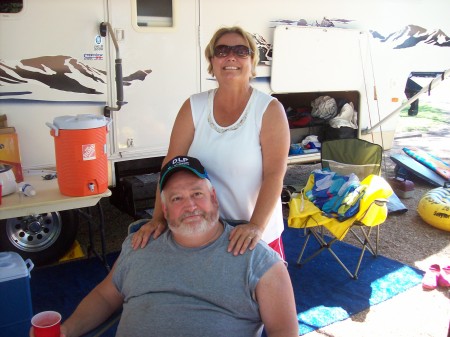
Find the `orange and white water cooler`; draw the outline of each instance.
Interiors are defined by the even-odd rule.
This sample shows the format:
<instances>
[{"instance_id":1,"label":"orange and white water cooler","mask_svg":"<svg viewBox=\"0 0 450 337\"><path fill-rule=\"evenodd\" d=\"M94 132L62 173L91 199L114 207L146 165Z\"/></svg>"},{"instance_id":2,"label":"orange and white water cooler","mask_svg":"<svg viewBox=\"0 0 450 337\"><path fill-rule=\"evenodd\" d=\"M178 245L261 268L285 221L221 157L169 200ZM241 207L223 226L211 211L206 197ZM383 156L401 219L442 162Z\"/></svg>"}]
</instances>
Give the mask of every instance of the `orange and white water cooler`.
<instances>
[{"instance_id":1,"label":"orange and white water cooler","mask_svg":"<svg viewBox=\"0 0 450 337\"><path fill-rule=\"evenodd\" d=\"M56 161L56 167L59 187L61 194L69 196L85 196L97 194L105 192L108 187L107 135L111 120L107 117L89 114L82 114L74 116L61 116L54 119L53 124L46 123L51 129L50 134L54 137Z\"/></svg>"}]
</instances>

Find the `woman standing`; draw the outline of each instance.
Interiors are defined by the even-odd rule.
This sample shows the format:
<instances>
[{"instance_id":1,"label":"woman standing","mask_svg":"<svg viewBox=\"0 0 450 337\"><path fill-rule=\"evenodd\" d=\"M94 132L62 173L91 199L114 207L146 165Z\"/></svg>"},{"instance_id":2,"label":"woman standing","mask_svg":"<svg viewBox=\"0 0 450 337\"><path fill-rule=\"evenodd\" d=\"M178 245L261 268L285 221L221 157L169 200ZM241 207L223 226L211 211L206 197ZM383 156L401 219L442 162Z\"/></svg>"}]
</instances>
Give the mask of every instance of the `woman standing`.
<instances>
[{"instance_id":1,"label":"woman standing","mask_svg":"<svg viewBox=\"0 0 450 337\"><path fill-rule=\"evenodd\" d=\"M174 123L167 155L163 163L177 155L187 155L196 157L202 162L209 174L213 185L216 189L220 206L221 218L240 220L231 233L228 251L236 255L244 253L247 248L253 249L261 238L266 242L284 258L281 236L284 227L280 197L287 164L287 159L290 142L288 122L282 105L274 98L252 87L250 81L256 74L255 70L259 60L257 47L252 36L239 27L220 28L213 36L205 51L205 55L209 63L208 72L215 77L218 83L218 88L194 95L184 102ZM166 227L157 194L153 218L134 235L132 242L134 248L145 246L150 236L158 237Z\"/></svg>"}]
</instances>

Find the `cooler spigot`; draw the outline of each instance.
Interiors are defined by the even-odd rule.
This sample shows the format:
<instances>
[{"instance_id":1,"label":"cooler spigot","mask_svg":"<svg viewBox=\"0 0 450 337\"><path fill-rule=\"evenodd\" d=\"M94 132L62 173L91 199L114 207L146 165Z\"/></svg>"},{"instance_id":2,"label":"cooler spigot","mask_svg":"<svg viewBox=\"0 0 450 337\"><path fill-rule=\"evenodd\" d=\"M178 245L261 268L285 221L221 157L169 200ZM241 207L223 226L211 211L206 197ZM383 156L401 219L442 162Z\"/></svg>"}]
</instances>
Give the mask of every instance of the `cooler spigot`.
<instances>
[{"instance_id":1,"label":"cooler spigot","mask_svg":"<svg viewBox=\"0 0 450 337\"><path fill-rule=\"evenodd\" d=\"M91 192L94 192L95 188L95 187L94 183L90 183L89 182L88 187Z\"/></svg>"}]
</instances>

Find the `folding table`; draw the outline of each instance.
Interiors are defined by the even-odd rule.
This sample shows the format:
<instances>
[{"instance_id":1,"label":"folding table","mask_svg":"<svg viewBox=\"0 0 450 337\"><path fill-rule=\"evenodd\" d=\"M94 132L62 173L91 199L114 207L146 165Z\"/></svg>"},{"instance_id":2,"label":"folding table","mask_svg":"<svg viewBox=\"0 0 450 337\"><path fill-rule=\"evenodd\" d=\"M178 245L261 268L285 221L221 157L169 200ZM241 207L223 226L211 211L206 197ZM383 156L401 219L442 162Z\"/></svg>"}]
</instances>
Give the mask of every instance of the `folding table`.
<instances>
[{"instance_id":1,"label":"folding table","mask_svg":"<svg viewBox=\"0 0 450 337\"><path fill-rule=\"evenodd\" d=\"M59 190L57 179L49 180L45 180L39 175L25 175L25 181L34 187L37 193L34 197L29 197L16 193L2 197L2 202L0 206L0 220L4 219L34 215L47 212L52 212L76 209L80 215L87 220L89 227L90 246L89 250L93 252L102 262L109 271L110 268L106 259L104 223L103 215L99 201L103 198L112 195L109 189L102 193L88 196L74 197L62 195ZM90 208L95 206L99 207L100 215L98 223L101 239L101 254L97 252L92 241L92 225L96 224L90 212Z\"/></svg>"}]
</instances>

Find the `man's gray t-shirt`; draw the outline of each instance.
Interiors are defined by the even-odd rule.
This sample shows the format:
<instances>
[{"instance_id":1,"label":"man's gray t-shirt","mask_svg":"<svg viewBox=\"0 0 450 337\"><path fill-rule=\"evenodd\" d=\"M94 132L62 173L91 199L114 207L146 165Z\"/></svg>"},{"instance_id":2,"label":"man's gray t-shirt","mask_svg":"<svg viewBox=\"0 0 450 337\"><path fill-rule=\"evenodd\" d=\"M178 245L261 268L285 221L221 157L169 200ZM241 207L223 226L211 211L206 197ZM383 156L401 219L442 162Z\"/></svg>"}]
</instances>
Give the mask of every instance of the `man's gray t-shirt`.
<instances>
[{"instance_id":1,"label":"man's gray t-shirt","mask_svg":"<svg viewBox=\"0 0 450 337\"><path fill-rule=\"evenodd\" d=\"M281 260L278 254L261 241L253 251L248 250L243 255L235 256L227 252L229 233L233 227L226 225L223 233L215 242L199 248L189 248L183 247L174 242L170 231L167 231L156 240L152 239L145 248L136 250L131 249L130 236L124 242L113 277L113 282L124 297L123 313L117 331L117 336L138 337L146 336L171 337L181 336L186 337L212 336L217 337L261 336L262 323L257 302L254 295L258 281L275 263Z\"/></svg>"}]
</instances>

